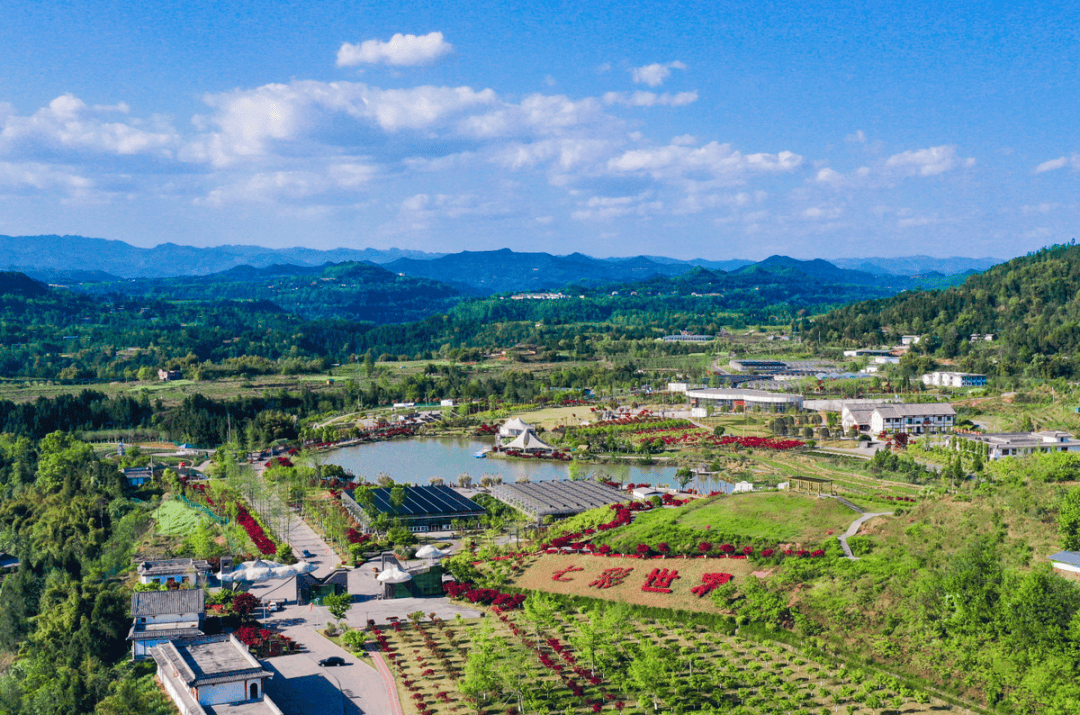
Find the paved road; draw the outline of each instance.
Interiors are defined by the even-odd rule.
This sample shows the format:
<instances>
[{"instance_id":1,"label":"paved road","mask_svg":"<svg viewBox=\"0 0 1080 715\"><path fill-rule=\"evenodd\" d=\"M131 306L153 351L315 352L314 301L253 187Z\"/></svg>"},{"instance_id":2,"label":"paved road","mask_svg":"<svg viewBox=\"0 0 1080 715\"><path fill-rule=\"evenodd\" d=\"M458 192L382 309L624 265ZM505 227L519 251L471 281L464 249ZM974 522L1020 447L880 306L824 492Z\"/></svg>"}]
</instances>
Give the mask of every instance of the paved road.
<instances>
[{"instance_id":1,"label":"paved road","mask_svg":"<svg viewBox=\"0 0 1080 715\"><path fill-rule=\"evenodd\" d=\"M338 715L391 715L394 711L382 677L376 670L317 634L305 623L282 628L283 633L297 641L306 651L299 654L277 657L261 661L274 672L274 676L267 684L267 693L286 715ZM346 666L326 668L318 665L319 660L335 655L346 659Z\"/></svg>"}]
</instances>

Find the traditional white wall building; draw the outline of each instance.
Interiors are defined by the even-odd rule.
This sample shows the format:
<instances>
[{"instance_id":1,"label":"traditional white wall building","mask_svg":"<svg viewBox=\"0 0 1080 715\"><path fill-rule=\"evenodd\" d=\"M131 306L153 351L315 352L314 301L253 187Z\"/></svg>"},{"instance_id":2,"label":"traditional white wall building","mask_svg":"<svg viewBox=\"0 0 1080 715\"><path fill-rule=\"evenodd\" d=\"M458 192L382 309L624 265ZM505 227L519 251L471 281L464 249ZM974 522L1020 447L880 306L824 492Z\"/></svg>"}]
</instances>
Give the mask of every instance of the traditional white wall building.
<instances>
[{"instance_id":1,"label":"traditional white wall building","mask_svg":"<svg viewBox=\"0 0 1080 715\"><path fill-rule=\"evenodd\" d=\"M975 434L953 434L949 439L950 446L957 448L962 440L971 441L986 445L987 458L993 460L1013 456L1025 456L1037 452L1080 452L1080 443L1075 436L1067 432L1051 431L1036 432Z\"/></svg>"},{"instance_id":2,"label":"traditional white wall building","mask_svg":"<svg viewBox=\"0 0 1080 715\"><path fill-rule=\"evenodd\" d=\"M149 655L151 649L172 640L203 636L202 626L205 610L205 592L200 588L166 591L136 592L132 595L131 612L133 623L127 639L132 642L132 660L141 660Z\"/></svg>"},{"instance_id":3,"label":"traditional white wall building","mask_svg":"<svg viewBox=\"0 0 1080 715\"><path fill-rule=\"evenodd\" d=\"M955 411L949 403L936 403L934 404L904 404L884 405L874 408L870 416L870 433L877 434L882 432L893 433L923 434L949 431L953 428L955 421Z\"/></svg>"},{"instance_id":4,"label":"traditional white wall building","mask_svg":"<svg viewBox=\"0 0 1080 715\"><path fill-rule=\"evenodd\" d=\"M151 653L158 667L157 676L183 715L207 715L206 707L230 705L235 706L244 705L242 713L254 715L281 715L282 711L264 694L264 682L273 677L273 673L265 669L249 652L248 648L231 635L218 635L180 642L168 642L152 649ZM237 707L219 711L242 712Z\"/></svg>"}]
</instances>

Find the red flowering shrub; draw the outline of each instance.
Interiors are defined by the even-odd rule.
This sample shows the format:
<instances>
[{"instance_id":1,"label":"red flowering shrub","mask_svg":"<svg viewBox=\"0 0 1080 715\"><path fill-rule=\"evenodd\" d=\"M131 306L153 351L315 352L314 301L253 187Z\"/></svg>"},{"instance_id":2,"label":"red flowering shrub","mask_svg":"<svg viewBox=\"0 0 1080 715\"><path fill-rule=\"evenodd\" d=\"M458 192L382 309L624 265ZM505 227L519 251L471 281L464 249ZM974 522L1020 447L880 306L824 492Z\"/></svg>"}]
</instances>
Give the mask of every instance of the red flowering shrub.
<instances>
[{"instance_id":1,"label":"red flowering shrub","mask_svg":"<svg viewBox=\"0 0 1080 715\"><path fill-rule=\"evenodd\" d=\"M701 542L698 546L698 550L703 554L708 554L712 549L712 544L708 542Z\"/></svg>"},{"instance_id":2,"label":"red flowering shrub","mask_svg":"<svg viewBox=\"0 0 1080 715\"><path fill-rule=\"evenodd\" d=\"M714 589L727 583L734 577L730 574L722 573L707 573L702 575L702 584L691 589L691 592L695 594L700 598L705 596L712 592Z\"/></svg>"}]
</instances>

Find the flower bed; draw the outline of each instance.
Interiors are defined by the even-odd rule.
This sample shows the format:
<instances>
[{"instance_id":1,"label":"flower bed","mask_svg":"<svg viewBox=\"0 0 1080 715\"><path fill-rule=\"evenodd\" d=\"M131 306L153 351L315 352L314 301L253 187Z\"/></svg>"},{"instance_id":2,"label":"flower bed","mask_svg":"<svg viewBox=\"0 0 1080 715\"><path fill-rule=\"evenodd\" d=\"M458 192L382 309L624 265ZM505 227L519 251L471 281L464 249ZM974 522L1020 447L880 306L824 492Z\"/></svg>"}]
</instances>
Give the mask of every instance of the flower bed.
<instances>
[{"instance_id":1,"label":"flower bed","mask_svg":"<svg viewBox=\"0 0 1080 715\"><path fill-rule=\"evenodd\" d=\"M707 573L702 575L702 584L691 589L691 592L695 594L700 598L705 597L717 588L729 582L734 577L730 574L724 573Z\"/></svg>"}]
</instances>

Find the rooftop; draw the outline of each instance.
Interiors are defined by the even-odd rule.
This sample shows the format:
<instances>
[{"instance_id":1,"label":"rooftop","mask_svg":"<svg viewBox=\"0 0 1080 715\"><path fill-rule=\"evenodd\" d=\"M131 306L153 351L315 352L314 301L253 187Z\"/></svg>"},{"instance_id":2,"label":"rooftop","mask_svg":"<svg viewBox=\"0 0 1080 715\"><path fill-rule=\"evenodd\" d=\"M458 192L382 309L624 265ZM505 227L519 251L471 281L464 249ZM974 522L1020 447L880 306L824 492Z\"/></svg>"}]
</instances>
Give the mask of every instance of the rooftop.
<instances>
[{"instance_id":1,"label":"rooftop","mask_svg":"<svg viewBox=\"0 0 1080 715\"><path fill-rule=\"evenodd\" d=\"M929 404L893 404L876 406L873 411L877 412L883 417L910 417L928 415L956 415L955 411L950 403L931 403Z\"/></svg>"},{"instance_id":2,"label":"rooftop","mask_svg":"<svg viewBox=\"0 0 1080 715\"><path fill-rule=\"evenodd\" d=\"M145 561L140 563L137 570L139 575L159 575L188 572L193 570L202 571L210 571L210 564L206 561L197 561L189 558L154 561Z\"/></svg>"},{"instance_id":3,"label":"rooftop","mask_svg":"<svg viewBox=\"0 0 1080 715\"><path fill-rule=\"evenodd\" d=\"M601 483L588 481L545 481L536 483L526 482L496 485L491 491L492 496L524 512L537 517L549 515L569 515L623 501L627 498L623 492Z\"/></svg>"},{"instance_id":4,"label":"rooftop","mask_svg":"<svg viewBox=\"0 0 1080 715\"><path fill-rule=\"evenodd\" d=\"M201 588L164 591L135 592L132 596L131 610L133 618L172 614L191 613L205 613L205 593Z\"/></svg>"},{"instance_id":5,"label":"rooftop","mask_svg":"<svg viewBox=\"0 0 1080 715\"><path fill-rule=\"evenodd\" d=\"M1049 561L1062 563L1074 566L1080 567L1080 553L1069 551L1060 551L1048 557Z\"/></svg>"},{"instance_id":6,"label":"rooftop","mask_svg":"<svg viewBox=\"0 0 1080 715\"><path fill-rule=\"evenodd\" d=\"M273 676L248 651L247 647L242 644L232 635L215 635L183 642L169 642L150 649L155 661L165 669L174 669L180 680L187 686L218 684L248 679Z\"/></svg>"},{"instance_id":7,"label":"rooftop","mask_svg":"<svg viewBox=\"0 0 1080 715\"><path fill-rule=\"evenodd\" d=\"M392 488L374 488L370 490L372 495L375 508L380 512L403 517L422 517L432 515L482 515L487 512L482 506L466 498L448 486L401 486L405 494L404 502L397 508L390 501ZM355 490L348 490L347 495L355 501Z\"/></svg>"}]
</instances>

